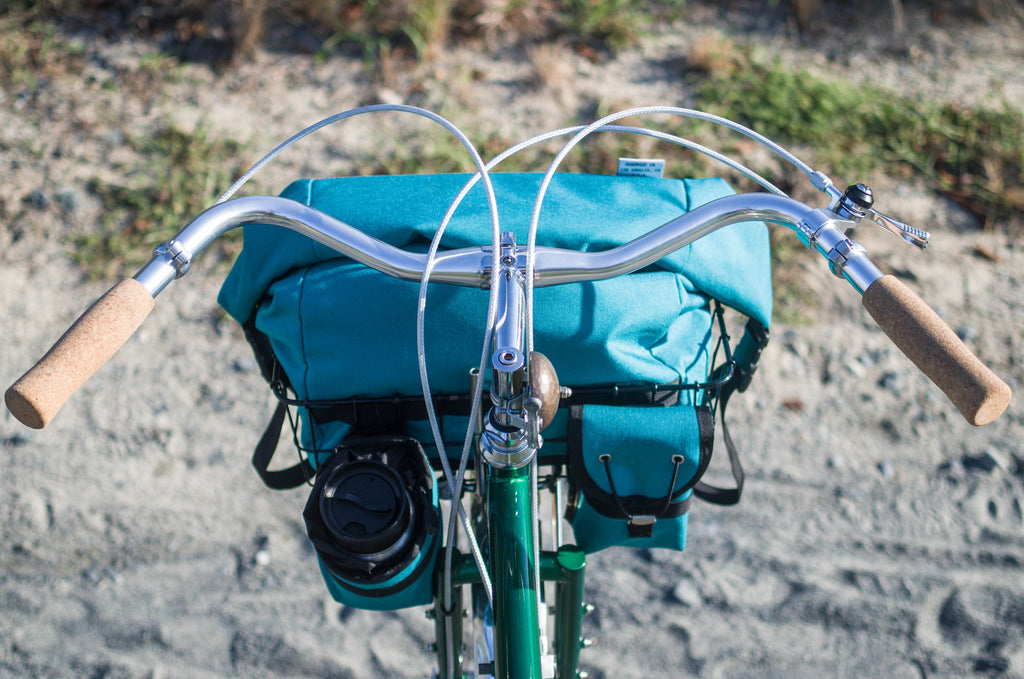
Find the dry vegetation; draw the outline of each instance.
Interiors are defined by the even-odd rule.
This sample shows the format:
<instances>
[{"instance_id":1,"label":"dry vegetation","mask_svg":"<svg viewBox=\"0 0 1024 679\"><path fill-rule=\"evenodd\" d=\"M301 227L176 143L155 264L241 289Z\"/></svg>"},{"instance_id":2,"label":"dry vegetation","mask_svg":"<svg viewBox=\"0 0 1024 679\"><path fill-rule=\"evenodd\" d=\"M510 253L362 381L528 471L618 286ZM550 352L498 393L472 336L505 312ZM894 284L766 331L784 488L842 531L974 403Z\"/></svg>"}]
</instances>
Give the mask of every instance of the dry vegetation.
<instances>
[{"instance_id":1,"label":"dry vegetation","mask_svg":"<svg viewBox=\"0 0 1024 679\"><path fill-rule=\"evenodd\" d=\"M607 111L612 102L582 100L572 88L576 58L601 63L616 49L630 45L657 22L671 22L699 3L608 0L155 0L141 3L124 0L10 0L0 7L0 86L28 101L43 83L63 73L80 71L89 58L89 42L72 36L140 37L160 45L159 56L141 61L108 85L125 96L152 97L162 78L174 78L176 62L199 59L222 71L258 50L310 53L313 59L325 59L338 50L362 55L370 78L384 90L411 66L433 61L452 43L475 45L482 51L514 50L523 55L534 73L532 86L549 94L567 111L588 120ZM869 176L878 167L927 179L933 189L959 202L985 224L1021 223L1024 213L1024 117L1011 108L983 109L907 100L897 93L861 89L830 81L785 64L752 44L711 34L692 43L677 75L711 111L741 121L770 136L807 152L833 176ZM222 147L233 142L206 143L203 130L169 129L155 130L149 139L126 139L148 168L165 168L155 173L138 171L136 179L120 185L97 179L87 187L109 216L100 232L82 235L99 255L101 276L127 256L162 238L167 227L194 213L214 197L210 185L236 171ZM816 0L794 0L757 11L789 14L795 28L823 21L826 10L851 22L864 10L891 14L893 30L899 30L906 0L876 0L840 6ZM383 157L362 168L338 168L338 172L416 172L458 170L461 149L441 143L432 146L410 145L403 154ZM929 8L937 21L1024 20L1021 0L915 0L916 9ZM623 139L610 136L598 139L570 159L565 168L578 172L606 166L625 153ZM673 132L706 139L729 152L732 140L714 137L715 131L682 123ZM698 158L683 158L670 171L676 176L704 174L712 170ZM484 153L505 148L513 139L474 138ZM530 165L529 157L505 166L511 170ZM778 176L778 167L758 168L754 169Z\"/></svg>"},{"instance_id":2,"label":"dry vegetation","mask_svg":"<svg viewBox=\"0 0 1024 679\"><path fill-rule=\"evenodd\" d=\"M451 38L478 38L493 43L546 41L557 35L571 33L593 47L622 45L634 37L641 22L651 17L664 18L677 12L683 1L630 3L625 0L542 0L538 2L519 0L213 0L152 0L140 3L123 0L44 0L40 3L12 2L7 11L31 11L38 16L57 17L101 27L104 31L132 31L158 37L185 49L203 42L214 58L224 61L244 56L263 43L302 49L345 46L376 48L384 43L412 51L418 59L434 57Z\"/></svg>"},{"instance_id":3,"label":"dry vegetation","mask_svg":"<svg viewBox=\"0 0 1024 679\"><path fill-rule=\"evenodd\" d=\"M0 13L31 10L35 15L99 25L109 32L126 30L164 37L180 45L202 41L215 46L216 57L227 60L248 54L263 43L291 40L281 26L309 30L322 45L400 43L425 59L443 49L450 38L481 38L489 44L515 42L540 43L564 35L591 49L621 46L634 39L645 24L678 18L688 3L684 0L473 0L150 0L141 3L130 0L9 0L0 7ZM904 0L871 0L855 3L831 3L826 0L791 0L787 2L755 3L761 11L775 9L788 12L800 29L807 29L824 12L846 11L854 21L858 15L888 12L895 32L905 29ZM1018 0L905 0L909 4L924 6L940 21L964 19L990 21L1024 17L1024 8Z\"/></svg>"}]
</instances>

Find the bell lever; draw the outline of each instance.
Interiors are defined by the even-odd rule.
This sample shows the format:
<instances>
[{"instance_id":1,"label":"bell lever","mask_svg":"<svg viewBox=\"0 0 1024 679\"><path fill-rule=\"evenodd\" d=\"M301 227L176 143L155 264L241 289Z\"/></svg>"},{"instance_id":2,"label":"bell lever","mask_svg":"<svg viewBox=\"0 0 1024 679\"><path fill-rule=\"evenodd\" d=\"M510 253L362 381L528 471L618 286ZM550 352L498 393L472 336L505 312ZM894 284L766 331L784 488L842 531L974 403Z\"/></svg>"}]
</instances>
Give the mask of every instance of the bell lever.
<instances>
[{"instance_id":1,"label":"bell lever","mask_svg":"<svg viewBox=\"0 0 1024 679\"><path fill-rule=\"evenodd\" d=\"M883 214L873 208L868 211L869 218L872 222L884 229L902 238L909 243L923 250L927 248L930 240L931 234L927 231L911 226L893 219Z\"/></svg>"},{"instance_id":2,"label":"bell lever","mask_svg":"<svg viewBox=\"0 0 1024 679\"><path fill-rule=\"evenodd\" d=\"M856 223L866 219L921 249L926 249L930 239L930 233L886 216L874 208L873 192L869 186L859 183L848 187L832 208L835 213Z\"/></svg>"}]
</instances>

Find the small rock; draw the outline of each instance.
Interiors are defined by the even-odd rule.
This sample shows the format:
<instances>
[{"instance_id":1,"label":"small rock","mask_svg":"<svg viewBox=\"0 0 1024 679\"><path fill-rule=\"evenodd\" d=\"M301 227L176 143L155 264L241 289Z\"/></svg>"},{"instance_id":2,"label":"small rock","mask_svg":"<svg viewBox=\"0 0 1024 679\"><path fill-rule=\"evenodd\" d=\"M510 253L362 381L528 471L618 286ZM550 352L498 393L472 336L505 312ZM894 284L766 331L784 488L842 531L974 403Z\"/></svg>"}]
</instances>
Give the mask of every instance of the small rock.
<instances>
[{"instance_id":1,"label":"small rock","mask_svg":"<svg viewBox=\"0 0 1024 679\"><path fill-rule=\"evenodd\" d=\"M877 359L873 352L866 351L857 356L857 361L862 365L866 367L872 367L877 363Z\"/></svg>"},{"instance_id":2,"label":"small rock","mask_svg":"<svg viewBox=\"0 0 1024 679\"><path fill-rule=\"evenodd\" d=\"M810 351L809 346L806 341L801 338L798 333L791 331L786 331L783 335L782 339L783 345L795 355L802 359L807 357Z\"/></svg>"},{"instance_id":3,"label":"small rock","mask_svg":"<svg viewBox=\"0 0 1024 679\"><path fill-rule=\"evenodd\" d=\"M30 443L33 436L33 432L17 432L9 436L0 439L4 444L13 447L18 447Z\"/></svg>"},{"instance_id":4,"label":"small rock","mask_svg":"<svg viewBox=\"0 0 1024 679\"><path fill-rule=\"evenodd\" d=\"M846 362L844 366L853 377L861 377L865 376L867 372L863 363L859 361Z\"/></svg>"},{"instance_id":5,"label":"small rock","mask_svg":"<svg viewBox=\"0 0 1024 679\"><path fill-rule=\"evenodd\" d=\"M978 338L980 334L979 329L973 325L965 325L957 328L955 332L960 339L965 342L969 342Z\"/></svg>"},{"instance_id":6,"label":"small rock","mask_svg":"<svg viewBox=\"0 0 1024 679\"><path fill-rule=\"evenodd\" d=\"M830 352L823 360L819 378L822 384L830 384L837 378L832 368L833 358Z\"/></svg>"},{"instance_id":7,"label":"small rock","mask_svg":"<svg viewBox=\"0 0 1024 679\"><path fill-rule=\"evenodd\" d=\"M896 423L888 418L880 422L880 427L885 434L894 442L899 442L903 440L903 437Z\"/></svg>"},{"instance_id":8,"label":"small rock","mask_svg":"<svg viewBox=\"0 0 1024 679\"><path fill-rule=\"evenodd\" d=\"M29 193L25 200L30 205L35 208L40 210L45 209L49 206L50 201L47 195L40 189L35 189Z\"/></svg>"},{"instance_id":9,"label":"small rock","mask_svg":"<svg viewBox=\"0 0 1024 679\"><path fill-rule=\"evenodd\" d=\"M377 93L377 97L380 103L390 105L399 105L404 103L404 100L400 94L393 90L388 88L382 88Z\"/></svg>"},{"instance_id":10,"label":"small rock","mask_svg":"<svg viewBox=\"0 0 1024 679\"><path fill-rule=\"evenodd\" d=\"M914 423L927 423L935 421L936 417L935 413L925 407L923 407L914 418ZM918 435L923 435L919 429L915 427L915 433Z\"/></svg>"},{"instance_id":11,"label":"small rock","mask_svg":"<svg viewBox=\"0 0 1024 679\"><path fill-rule=\"evenodd\" d=\"M884 374L879 380L878 385L882 388L899 396L903 393L902 384L902 377L899 372L889 371Z\"/></svg>"},{"instance_id":12,"label":"small rock","mask_svg":"<svg viewBox=\"0 0 1024 679\"><path fill-rule=\"evenodd\" d=\"M65 187L54 193L54 201L62 211L68 214L73 214L78 210L81 205L81 197L78 191L72 187Z\"/></svg>"},{"instance_id":13,"label":"small rock","mask_svg":"<svg viewBox=\"0 0 1024 679\"><path fill-rule=\"evenodd\" d=\"M784 483L788 483L794 480L793 474L786 470L781 469L777 469L772 471L770 476L773 480L778 481Z\"/></svg>"},{"instance_id":14,"label":"small rock","mask_svg":"<svg viewBox=\"0 0 1024 679\"><path fill-rule=\"evenodd\" d=\"M887 480L892 479L895 475L895 469L893 463L889 460L884 460L878 464L878 469L882 476Z\"/></svg>"},{"instance_id":15,"label":"small rock","mask_svg":"<svg viewBox=\"0 0 1024 679\"><path fill-rule=\"evenodd\" d=\"M804 400L797 398L789 398L783 400L781 404L783 408L792 412L803 412L805 405Z\"/></svg>"},{"instance_id":16,"label":"small rock","mask_svg":"<svg viewBox=\"0 0 1024 679\"><path fill-rule=\"evenodd\" d=\"M687 579L680 582L673 588L672 593L673 598L679 603L689 608L698 608L702 603L702 598L692 581Z\"/></svg>"},{"instance_id":17,"label":"small rock","mask_svg":"<svg viewBox=\"0 0 1024 679\"><path fill-rule=\"evenodd\" d=\"M998 468L1005 472L1009 473L1009 463L1005 456L999 451L993 447L990 447L982 453L978 455L965 455L962 459L962 466L968 471L972 471L991 472Z\"/></svg>"},{"instance_id":18,"label":"small rock","mask_svg":"<svg viewBox=\"0 0 1024 679\"><path fill-rule=\"evenodd\" d=\"M248 357L244 358L238 359L232 363L232 368L235 372L242 373L250 373L257 369L257 363L253 357Z\"/></svg>"},{"instance_id":19,"label":"small rock","mask_svg":"<svg viewBox=\"0 0 1024 679\"><path fill-rule=\"evenodd\" d=\"M270 546L270 539L268 535L262 534L256 537L255 542L255 548L253 558L253 564L257 566L265 566L269 565L271 558L269 550Z\"/></svg>"},{"instance_id":20,"label":"small rock","mask_svg":"<svg viewBox=\"0 0 1024 679\"><path fill-rule=\"evenodd\" d=\"M963 478L966 473L965 467L960 459L953 459L941 465L939 469L947 474L950 478L957 479Z\"/></svg>"}]
</instances>

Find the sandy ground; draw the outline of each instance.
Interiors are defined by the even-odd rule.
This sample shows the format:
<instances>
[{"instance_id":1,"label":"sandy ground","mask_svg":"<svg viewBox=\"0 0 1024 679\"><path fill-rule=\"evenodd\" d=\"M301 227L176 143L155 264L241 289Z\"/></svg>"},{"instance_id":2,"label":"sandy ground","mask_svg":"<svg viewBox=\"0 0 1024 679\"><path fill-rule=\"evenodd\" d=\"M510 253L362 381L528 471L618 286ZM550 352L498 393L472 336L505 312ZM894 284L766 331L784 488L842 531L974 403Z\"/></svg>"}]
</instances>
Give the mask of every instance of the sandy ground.
<instances>
[{"instance_id":1,"label":"sandy ground","mask_svg":"<svg viewBox=\"0 0 1024 679\"><path fill-rule=\"evenodd\" d=\"M586 598L597 605L584 630L599 641L582 656L591 677L1024 677L1024 417L1017 400L993 426L972 429L870 322L852 293L819 266L805 275L820 302L813 324L777 327L752 391L734 399L729 418L749 475L744 501L737 508L694 507L688 549L682 553L612 550L590 557ZM35 433L0 413L0 677L429 677L431 624L419 609L384 614L341 608L326 595L301 523L305 490L277 493L264 489L247 460L273 406L240 332L215 306L224 267L202 264L163 294L142 331L63 410L49 429ZM491 60L456 50L426 72L399 74L386 90L367 80L360 59L334 58L316 66L307 57L266 53L220 76L191 64L173 81L117 93L101 86L154 54L152 46L130 40L88 42L85 71L48 79L32 92L0 92L0 215L0 317L3 321L0 381L9 385L110 282L87 282L69 260L67 236L93 224L100 206L86 187L90 176L117 177L130 160L122 140L162 121L205 125L261 151L322 116L372 100L409 100L445 111L461 126L498 131L514 122L527 134L572 122L581 103L693 105L672 74L692 43L707 32L758 33L758 40L784 57L844 76L870 71L876 83L969 101L999 96L1024 107L1024 55L1019 28L1006 24L937 27L911 12L905 37L874 30L837 57L834 33L799 45L788 26L694 8L688 24L661 32L599 66L567 51L567 74L539 87L524 55L505 53ZM1017 391L1024 380L1024 251L1017 237L981 232L958 208L906 181L879 188L889 212L934 231L934 245L922 255L887 235L861 229L860 238L884 266L909 275L909 281ZM292 176L329 171L333 150L328 144L291 157L262 182L276 191ZM357 122L334 138L357 146L368 130ZM995 257L978 257L979 243Z\"/></svg>"}]
</instances>

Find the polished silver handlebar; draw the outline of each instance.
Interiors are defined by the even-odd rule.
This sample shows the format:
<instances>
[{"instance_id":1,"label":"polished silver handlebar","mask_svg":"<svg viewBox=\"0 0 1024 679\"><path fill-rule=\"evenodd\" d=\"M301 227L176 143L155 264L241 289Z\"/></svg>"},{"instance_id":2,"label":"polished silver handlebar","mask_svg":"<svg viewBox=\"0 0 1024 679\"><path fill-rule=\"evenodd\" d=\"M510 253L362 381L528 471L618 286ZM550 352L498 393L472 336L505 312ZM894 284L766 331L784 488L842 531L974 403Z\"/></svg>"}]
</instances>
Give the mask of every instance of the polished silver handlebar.
<instances>
[{"instance_id":1,"label":"polished silver handlebar","mask_svg":"<svg viewBox=\"0 0 1024 679\"><path fill-rule=\"evenodd\" d=\"M693 210L624 245L603 252L582 252L552 248L536 248L532 262L509 242L497 256L490 245L439 252L431 269L431 280L480 287L490 286L492 264L496 261L513 277L534 269L534 287L603 279L639 269L721 227L744 221L763 221L791 227L804 244L826 258L834 274L847 280L861 294L864 307L900 349L944 391L973 425L987 424L1005 410L1012 393L1009 387L977 359L942 319L916 295L892 276L883 276L860 244L847 239L846 232L866 216L829 209L815 209L789 198L766 194L745 194L723 198ZM71 394L127 341L153 307L153 299L169 282L187 273L194 255L227 230L246 224L268 224L292 229L383 273L409 280L421 279L429 263L427 255L407 252L371 237L354 228L302 204L281 198L253 197L222 203L203 213L169 241L158 247L150 260L134 277L117 285L84 314L39 362L6 391L5 402L18 419L35 428L45 427ZM518 326L509 326L507 334L518 334Z\"/></svg>"},{"instance_id":2,"label":"polished silver handlebar","mask_svg":"<svg viewBox=\"0 0 1024 679\"><path fill-rule=\"evenodd\" d=\"M643 268L680 248L727 225L750 221L765 221L794 229L804 244L815 249L827 258L835 275L845 278L861 293L882 274L867 257L863 247L845 237L845 230L853 224L830 210L816 209L787 197L761 193L727 196L685 213L646 234L615 248L596 253L537 246L535 253L535 287L609 278ZM420 280L427 265L427 255L406 251L364 234L361 230L296 201L278 197L255 196L236 199L211 207L181 230L174 238L158 247L150 261L134 277L155 297L168 283L186 273L194 256L220 235L239 226L262 224L288 228L329 247L343 255L390 276L407 280ZM435 257L430 277L431 281L487 288L493 249L488 245L440 252ZM520 253L521 263L525 269L525 255Z\"/></svg>"}]
</instances>

